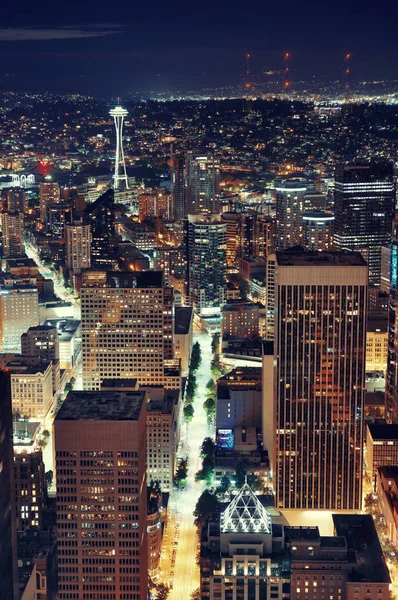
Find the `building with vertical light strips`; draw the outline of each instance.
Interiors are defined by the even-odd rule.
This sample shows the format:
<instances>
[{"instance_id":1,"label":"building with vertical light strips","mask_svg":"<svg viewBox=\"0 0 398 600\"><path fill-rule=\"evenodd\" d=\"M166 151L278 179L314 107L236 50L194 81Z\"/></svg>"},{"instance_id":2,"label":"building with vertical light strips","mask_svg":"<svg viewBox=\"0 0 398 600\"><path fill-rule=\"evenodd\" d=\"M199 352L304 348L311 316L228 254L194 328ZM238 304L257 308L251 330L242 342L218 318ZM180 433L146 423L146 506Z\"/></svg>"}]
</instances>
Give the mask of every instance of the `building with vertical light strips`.
<instances>
[{"instance_id":1,"label":"building with vertical light strips","mask_svg":"<svg viewBox=\"0 0 398 600\"><path fill-rule=\"evenodd\" d=\"M102 390L91 392L70 392L54 422L54 436L57 490L57 528L59 600L141 600L147 598L147 513L145 412L146 396L144 391L106 391Z\"/></svg>"},{"instance_id":2,"label":"building with vertical light strips","mask_svg":"<svg viewBox=\"0 0 398 600\"><path fill-rule=\"evenodd\" d=\"M294 249L276 254L276 312L275 323L276 401L275 411L276 419L276 507L288 509L360 509L362 489L363 406L366 341L367 284L368 270L365 262L359 253L327 252L320 253Z\"/></svg>"}]
</instances>

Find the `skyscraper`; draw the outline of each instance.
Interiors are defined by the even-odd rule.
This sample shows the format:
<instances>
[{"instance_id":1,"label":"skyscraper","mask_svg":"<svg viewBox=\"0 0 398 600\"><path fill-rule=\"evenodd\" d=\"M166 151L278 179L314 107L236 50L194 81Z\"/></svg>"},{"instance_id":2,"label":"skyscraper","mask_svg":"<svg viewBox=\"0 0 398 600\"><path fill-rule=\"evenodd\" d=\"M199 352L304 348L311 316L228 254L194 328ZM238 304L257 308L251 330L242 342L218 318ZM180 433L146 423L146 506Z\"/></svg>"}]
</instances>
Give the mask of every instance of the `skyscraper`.
<instances>
[{"instance_id":1,"label":"skyscraper","mask_svg":"<svg viewBox=\"0 0 398 600\"><path fill-rule=\"evenodd\" d=\"M76 274L80 273L83 269L90 268L91 264L91 229L89 224L76 223L66 226L66 264L69 270Z\"/></svg>"},{"instance_id":2,"label":"skyscraper","mask_svg":"<svg viewBox=\"0 0 398 600\"><path fill-rule=\"evenodd\" d=\"M276 506L281 508L300 509L360 509L362 486L363 406L366 341L367 265L359 253L287 251L277 253L276 326L274 346L276 365L276 474Z\"/></svg>"},{"instance_id":3,"label":"skyscraper","mask_svg":"<svg viewBox=\"0 0 398 600\"><path fill-rule=\"evenodd\" d=\"M305 211L302 216L303 230L303 237L302 244L305 248L316 251L327 250L333 250L334 217L333 213L322 211L315 211Z\"/></svg>"},{"instance_id":4,"label":"skyscraper","mask_svg":"<svg viewBox=\"0 0 398 600\"><path fill-rule=\"evenodd\" d=\"M226 284L226 224L221 222L220 215L189 215L186 223L187 231L187 247L189 296L192 305L196 312L204 314L221 308L225 302Z\"/></svg>"},{"instance_id":5,"label":"skyscraper","mask_svg":"<svg viewBox=\"0 0 398 600\"><path fill-rule=\"evenodd\" d=\"M141 272L114 272L86 271L83 276L83 283L81 292L83 376L84 388L88 390L98 389L104 379L137 378L140 385L156 384L175 389L179 389L179 361L174 361L173 334L174 329L173 314L173 289L165 286L163 273L155 271Z\"/></svg>"},{"instance_id":6,"label":"skyscraper","mask_svg":"<svg viewBox=\"0 0 398 600\"><path fill-rule=\"evenodd\" d=\"M113 190L108 190L93 202L86 207L83 214L88 223L91 227L91 263L93 267L102 268L108 268L115 264L115 223L114 194Z\"/></svg>"},{"instance_id":7,"label":"skyscraper","mask_svg":"<svg viewBox=\"0 0 398 600\"><path fill-rule=\"evenodd\" d=\"M307 192L307 184L303 181L294 179L287 181L278 183L275 188L276 192L276 209L277 229L276 246L278 250L283 250L301 244L302 238L302 215L304 208L304 198Z\"/></svg>"},{"instance_id":8,"label":"skyscraper","mask_svg":"<svg viewBox=\"0 0 398 600\"><path fill-rule=\"evenodd\" d=\"M46 223L47 219L47 206L58 203L60 200L60 192L58 184L59 183L46 181L44 182L40 182L40 216L42 223Z\"/></svg>"},{"instance_id":9,"label":"skyscraper","mask_svg":"<svg viewBox=\"0 0 398 600\"><path fill-rule=\"evenodd\" d=\"M17 585L16 542L16 520L14 496L14 475L12 429L12 413L10 383L9 374L0 371L0 491L0 570L1 596L2 600L15 600L19 597Z\"/></svg>"},{"instance_id":10,"label":"skyscraper","mask_svg":"<svg viewBox=\"0 0 398 600\"><path fill-rule=\"evenodd\" d=\"M391 242L391 229L395 211L395 184L393 180L393 163L379 162L371 162L370 164L341 166L336 169L334 198L335 206L335 227L334 244L336 249L343 250L360 251L369 265L369 284L374 286L380 287L382 246L389 246Z\"/></svg>"},{"instance_id":11,"label":"skyscraper","mask_svg":"<svg viewBox=\"0 0 398 600\"><path fill-rule=\"evenodd\" d=\"M210 153L200 153L191 151L186 154L185 162L186 176L186 203L185 214L190 215L219 213L220 188L220 161Z\"/></svg>"},{"instance_id":12,"label":"skyscraper","mask_svg":"<svg viewBox=\"0 0 398 600\"><path fill-rule=\"evenodd\" d=\"M48 361L51 360L57 360L60 358L59 345L59 335L57 327L45 325L39 325L41 326L31 327L21 336L21 351L24 356L38 357L42 360Z\"/></svg>"},{"instance_id":13,"label":"skyscraper","mask_svg":"<svg viewBox=\"0 0 398 600\"><path fill-rule=\"evenodd\" d=\"M171 157L171 184L172 202L174 209L174 220L182 220L185 215L185 157L182 155L177 155L173 153Z\"/></svg>"},{"instance_id":14,"label":"skyscraper","mask_svg":"<svg viewBox=\"0 0 398 600\"><path fill-rule=\"evenodd\" d=\"M1 214L3 249L3 255L7 258L17 258L25 255L24 238L24 217L23 213L17 212L12 213L10 212L6 212Z\"/></svg>"},{"instance_id":15,"label":"skyscraper","mask_svg":"<svg viewBox=\"0 0 398 600\"><path fill-rule=\"evenodd\" d=\"M36 287L29 285L24 285L23 282L5 276L0 279L0 348L2 352L13 351L20 351L21 345L21 335L31 327L39 325L38 291Z\"/></svg>"},{"instance_id":16,"label":"skyscraper","mask_svg":"<svg viewBox=\"0 0 398 600\"><path fill-rule=\"evenodd\" d=\"M8 189L6 194L7 202L7 208L8 212L18 212L25 213L27 206L27 200L26 193L24 189L20 187L13 187Z\"/></svg>"},{"instance_id":17,"label":"skyscraper","mask_svg":"<svg viewBox=\"0 0 398 600\"><path fill-rule=\"evenodd\" d=\"M127 391L71 392L54 420L54 436L57 490L57 517L59 596L60 600L142 600L147 598L146 462L145 411L145 392Z\"/></svg>"}]
</instances>

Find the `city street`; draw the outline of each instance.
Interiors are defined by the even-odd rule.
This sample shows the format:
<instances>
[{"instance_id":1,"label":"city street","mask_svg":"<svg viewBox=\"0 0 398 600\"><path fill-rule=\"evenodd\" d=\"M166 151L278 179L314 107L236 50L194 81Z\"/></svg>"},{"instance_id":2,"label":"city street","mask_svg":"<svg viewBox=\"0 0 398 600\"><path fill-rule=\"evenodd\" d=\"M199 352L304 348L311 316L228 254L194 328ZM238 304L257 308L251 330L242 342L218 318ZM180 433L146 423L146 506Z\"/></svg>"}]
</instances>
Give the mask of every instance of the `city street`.
<instances>
[{"instance_id":1,"label":"city street","mask_svg":"<svg viewBox=\"0 0 398 600\"><path fill-rule=\"evenodd\" d=\"M162 566L161 580L170 585L170 579L173 579L173 586L168 600L189 600L191 593L199 587L199 568L197 564L197 552L198 540L193 514L197 501L203 489L203 483L195 483L195 474L201 468L200 447L205 437L214 435L214 427L209 429L206 420L206 414L202 406L205 399L205 386L211 376L210 365L212 359L211 346L211 335L203 332L194 335L194 342L198 341L201 345L202 361L196 376L198 385L194 403L195 412L191 423L187 426L183 426L182 433L180 456L189 455L187 490L181 491L172 490L169 505L169 518L168 533L164 541L162 555ZM175 546L175 539L177 540L174 566L169 568L170 562Z\"/></svg>"}]
</instances>

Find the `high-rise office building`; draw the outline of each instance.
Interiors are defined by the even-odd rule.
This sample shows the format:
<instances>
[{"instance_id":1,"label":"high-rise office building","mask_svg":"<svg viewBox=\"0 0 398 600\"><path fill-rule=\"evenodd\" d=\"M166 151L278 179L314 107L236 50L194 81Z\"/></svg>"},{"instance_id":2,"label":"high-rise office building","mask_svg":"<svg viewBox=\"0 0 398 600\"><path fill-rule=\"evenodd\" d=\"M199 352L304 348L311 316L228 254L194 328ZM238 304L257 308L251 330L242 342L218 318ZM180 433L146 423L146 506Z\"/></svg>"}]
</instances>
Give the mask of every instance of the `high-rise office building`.
<instances>
[{"instance_id":1,"label":"high-rise office building","mask_svg":"<svg viewBox=\"0 0 398 600\"><path fill-rule=\"evenodd\" d=\"M185 213L188 215L219 213L220 190L220 162L213 154L193 152L191 151L186 154L185 162L186 182L186 206Z\"/></svg>"},{"instance_id":2,"label":"high-rise office building","mask_svg":"<svg viewBox=\"0 0 398 600\"><path fill-rule=\"evenodd\" d=\"M42 223L46 223L47 219L47 206L58 203L60 200L60 192L59 188L58 183L54 182L47 182L40 182L39 193L40 191L40 216Z\"/></svg>"},{"instance_id":3,"label":"high-rise office building","mask_svg":"<svg viewBox=\"0 0 398 600\"><path fill-rule=\"evenodd\" d=\"M52 235L60 238L65 239L65 228L73 222L73 206L72 202L59 202L55 204L51 204L47 206L47 220L46 220L48 231L50 231Z\"/></svg>"},{"instance_id":4,"label":"high-rise office building","mask_svg":"<svg viewBox=\"0 0 398 600\"><path fill-rule=\"evenodd\" d=\"M70 392L54 420L54 438L57 491L57 519L59 600L142 600L147 598L147 540L146 523L147 515L145 405L146 401L145 391L120 391Z\"/></svg>"},{"instance_id":5,"label":"high-rise office building","mask_svg":"<svg viewBox=\"0 0 398 600\"><path fill-rule=\"evenodd\" d=\"M220 216L215 214L207 216L203 215L189 215L186 223L187 234L188 281L190 302L196 312L205 314L221 308L225 302L226 288L226 224L221 221Z\"/></svg>"},{"instance_id":6,"label":"high-rise office building","mask_svg":"<svg viewBox=\"0 0 398 600\"><path fill-rule=\"evenodd\" d=\"M21 337L21 351L23 356L34 356L46 361L57 360L60 358L59 345L59 335L57 327L45 325L39 325L41 326L31 327Z\"/></svg>"},{"instance_id":7,"label":"high-rise office building","mask_svg":"<svg viewBox=\"0 0 398 600\"><path fill-rule=\"evenodd\" d=\"M115 265L115 221L114 194L113 190L108 190L93 202L86 207L84 211L84 217L91 227L91 263L93 267L100 268L108 268Z\"/></svg>"},{"instance_id":8,"label":"high-rise office building","mask_svg":"<svg viewBox=\"0 0 398 600\"><path fill-rule=\"evenodd\" d=\"M186 192L185 185L185 157L182 155L177 155L173 153L171 157L171 186L172 202L174 210L174 219L178 221L183 219L185 216L185 196Z\"/></svg>"},{"instance_id":9,"label":"high-rise office building","mask_svg":"<svg viewBox=\"0 0 398 600\"><path fill-rule=\"evenodd\" d=\"M6 194L7 206L7 212L20 212L24 214L27 209L27 200L26 193L24 189L20 187L14 187L7 190Z\"/></svg>"},{"instance_id":10,"label":"high-rise office building","mask_svg":"<svg viewBox=\"0 0 398 600\"><path fill-rule=\"evenodd\" d=\"M278 183L275 188L276 192L276 217L277 221L276 226L277 230L276 243L277 250L283 250L295 246L300 245L302 241L302 215L304 208L304 198L307 192L307 185L305 181L297 180L293 179L288 181Z\"/></svg>"},{"instance_id":11,"label":"high-rise office building","mask_svg":"<svg viewBox=\"0 0 398 600\"><path fill-rule=\"evenodd\" d=\"M91 264L91 229L89 224L76 223L66 226L66 264L69 270L77 274L81 272L84 269L90 268Z\"/></svg>"},{"instance_id":12,"label":"high-rise office building","mask_svg":"<svg viewBox=\"0 0 398 600\"><path fill-rule=\"evenodd\" d=\"M0 372L0 462L1 466L0 473L0 568L1 596L2 600L15 600L19 598L17 582L16 545L16 520L14 496L14 475L12 429L12 413L10 383L9 374L4 372Z\"/></svg>"},{"instance_id":13,"label":"high-rise office building","mask_svg":"<svg viewBox=\"0 0 398 600\"><path fill-rule=\"evenodd\" d=\"M275 487L277 507L289 509L361 509L362 487L363 405L366 343L367 267L360 253L285 251L276 254L276 317L274 345L276 366L276 403L275 407L276 455Z\"/></svg>"},{"instance_id":14,"label":"high-rise office building","mask_svg":"<svg viewBox=\"0 0 398 600\"><path fill-rule=\"evenodd\" d=\"M10 213L12 212L6 212L1 214L3 249L3 255L7 258L17 258L25 255L24 236L24 215L20 212Z\"/></svg>"},{"instance_id":15,"label":"high-rise office building","mask_svg":"<svg viewBox=\"0 0 398 600\"><path fill-rule=\"evenodd\" d=\"M372 162L364 165L347 165L341 166L336 169L334 198L335 208L335 227L334 244L336 249L343 250L360 251L369 265L369 283L373 286L380 286L382 246L389 246L391 242L391 229L395 211L395 184L393 180L393 163L379 162Z\"/></svg>"},{"instance_id":16,"label":"high-rise office building","mask_svg":"<svg viewBox=\"0 0 398 600\"><path fill-rule=\"evenodd\" d=\"M174 361L173 334L174 329L173 306L173 289L165 286L163 273L155 271L141 272L110 272L86 271L83 275L83 283L81 291L83 376L84 389L98 389L104 379L137 378L140 385L156 384L175 389L180 388L179 361Z\"/></svg>"},{"instance_id":17,"label":"high-rise office building","mask_svg":"<svg viewBox=\"0 0 398 600\"><path fill-rule=\"evenodd\" d=\"M386 410L388 420L398 424L398 303L397 305L398 298L397 294L398 288L398 218L396 215L392 225L392 239L391 250L390 273L389 315L388 338L388 351L387 370L386 393Z\"/></svg>"}]
</instances>

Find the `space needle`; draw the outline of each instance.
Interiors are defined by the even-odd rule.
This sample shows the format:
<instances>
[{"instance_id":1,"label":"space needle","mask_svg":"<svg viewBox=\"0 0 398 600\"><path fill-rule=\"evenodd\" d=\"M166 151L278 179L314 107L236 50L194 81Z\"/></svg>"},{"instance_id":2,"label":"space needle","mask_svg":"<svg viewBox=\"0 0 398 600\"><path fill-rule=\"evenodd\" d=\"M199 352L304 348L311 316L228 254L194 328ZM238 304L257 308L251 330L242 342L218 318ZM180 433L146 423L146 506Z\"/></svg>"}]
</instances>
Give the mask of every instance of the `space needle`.
<instances>
[{"instance_id":1,"label":"space needle","mask_svg":"<svg viewBox=\"0 0 398 600\"><path fill-rule=\"evenodd\" d=\"M111 109L109 114L114 118L116 133L116 151L115 162L114 185L114 189L121 189L121 183L124 181L126 189L129 188L124 156L122 140L122 135L124 119L128 112L128 111L118 104L115 108Z\"/></svg>"}]
</instances>

